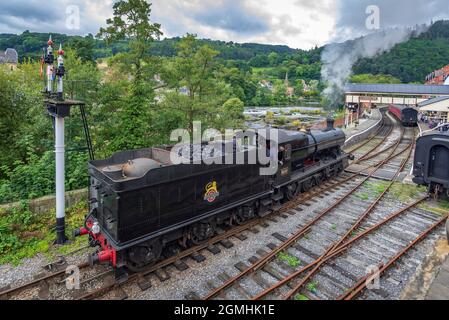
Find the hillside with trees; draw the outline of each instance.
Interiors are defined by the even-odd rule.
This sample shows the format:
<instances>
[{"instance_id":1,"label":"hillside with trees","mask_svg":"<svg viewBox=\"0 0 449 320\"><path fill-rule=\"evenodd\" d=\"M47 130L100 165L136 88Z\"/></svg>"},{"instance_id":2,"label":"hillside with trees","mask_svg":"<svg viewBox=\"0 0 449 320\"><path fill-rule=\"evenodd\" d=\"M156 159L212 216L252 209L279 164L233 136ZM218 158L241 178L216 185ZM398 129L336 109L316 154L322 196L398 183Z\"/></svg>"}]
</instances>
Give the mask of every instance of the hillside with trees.
<instances>
[{"instance_id":1,"label":"hillside with trees","mask_svg":"<svg viewBox=\"0 0 449 320\"><path fill-rule=\"evenodd\" d=\"M437 21L428 30L417 37L413 38L406 42L395 46L390 52L381 55L372 59L361 59L354 67L354 74L387 74L399 79L404 83L423 83L426 76L435 70L449 64L449 21Z\"/></svg>"}]
</instances>

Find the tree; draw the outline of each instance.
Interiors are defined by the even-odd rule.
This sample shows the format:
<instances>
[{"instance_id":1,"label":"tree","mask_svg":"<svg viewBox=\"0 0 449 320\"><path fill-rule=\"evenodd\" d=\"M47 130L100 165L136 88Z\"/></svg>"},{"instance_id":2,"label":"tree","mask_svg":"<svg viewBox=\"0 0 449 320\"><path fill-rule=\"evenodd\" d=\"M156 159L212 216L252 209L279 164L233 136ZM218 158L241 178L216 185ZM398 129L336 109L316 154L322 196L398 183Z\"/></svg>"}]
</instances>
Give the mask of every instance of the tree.
<instances>
[{"instance_id":1,"label":"tree","mask_svg":"<svg viewBox=\"0 0 449 320\"><path fill-rule=\"evenodd\" d=\"M174 88L179 92L183 91L188 99L183 99L180 107L185 113L189 132L193 132L193 122L200 119L207 121L213 119L217 114L217 109L227 99L219 92L225 89L225 85L219 82L215 77L216 65L215 57L220 53L214 50L207 45L202 45L197 41L196 35L188 34L181 40L178 46L178 55L167 64L163 73L164 81L168 83L170 87Z\"/></svg>"},{"instance_id":2,"label":"tree","mask_svg":"<svg viewBox=\"0 0 449 320\"><path fill-rule=\"evenodd\" d=\"M126 56L134 68L135 81L138 83L141 79L145 60L150 57L149 50L153 41L160 38L163 35L160 24L150 22L151 8L151 4L144 0L122 0L115 3L113 7L114 11L113 18L106 21L108 27L100 29L98 36L105 39L106 43L110 44L122 40L129 39L131 52Z\"/></svg>"},{"instance_id":3,"label":"tree","mask_svg":"<svg viewBox=\"0 0 449 320\"><path fill-rule=\"evenodd\" d=\"M227 127L231 126L234 128L240 128L243 126L244 114L244 103L238 98L231 98L224 103L222 107L224 112L224 116Z\"/></svg>"},{"instance_id":4,"label":"tree","mask_svg":"<svg viewBox=\"0 0 449 320\"><path fill-rule=\"evenodd\" d=\"M95 41L92 35L91 35L84 38L80 37L75 37L70 39L68 46L70 48L74 50L79 58L80 58L82 62L88 62L95 63L94 53Z\"/></svg>"},{"instance_id":5,"label":"tree","mask_svg":"<svg viewBox=\"0 0 449 320\"><path fill-rule=\"evenodd\" d=\"M115 59L116 63L131 66L129 74L132 77L133 83L128 93L123 106L116 115L121 125L122 130L118 132L113 142L115 148L120 149L137 148L147 146L149 142L150 122L150 112L149 108L154 98L154 90L152 89L151 82L155 71L154 66L156 65L150 55L150 51L151 43L162 35L160 24L150 22L151 8L151 4L143 0L123 0L115 3L113 7L114 11L113 18L107 20L107 27L100 29L98 36L104 38L108 45L124 40L129 40L130 51L121 55Z\"/></svg>"},{"instance_id":6,"label":"tree","mask_svg":"<svg viewBox=\"0 0 449 320\"><path fill-rule=\"evenodd\" d=\"M268 55L268 59L270 66L276 66L278 64L279 56L276 52L272 52Z\"/></svg>"},{"instance_id":7,"label":"tree","mask_svg":"<svg viewBox=\"0 0 449 320\"><path fill-rule=\"evenodd\" d=\"M374 84L378 83L383 84L381 83L392 84L400 84L401 82L402 81L390 75L386 75L380 74L376 75L368 74L358 74L360 75L355 75L351 77L351 82L356 83L374 83Z\"/></svg>"}]
</instances>

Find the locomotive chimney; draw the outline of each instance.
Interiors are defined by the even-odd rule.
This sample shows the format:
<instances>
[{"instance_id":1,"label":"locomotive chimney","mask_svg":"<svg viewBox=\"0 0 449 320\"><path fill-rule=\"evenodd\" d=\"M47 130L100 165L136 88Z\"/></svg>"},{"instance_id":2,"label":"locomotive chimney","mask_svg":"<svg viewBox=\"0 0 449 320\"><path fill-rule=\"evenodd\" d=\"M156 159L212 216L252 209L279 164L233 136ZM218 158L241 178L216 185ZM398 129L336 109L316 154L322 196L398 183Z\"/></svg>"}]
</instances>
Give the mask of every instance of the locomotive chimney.
<instances>
[{"instance_id":1,"label":"locomotive chimney","mask_svg":"<svg viewBox=\"0 0 449 320\"><path fill-rule=\"evenodd\" d=\"M327 126L326 131L331 131L335 129L334 126L335 121L332 117L328 117L327 120Z\"/></svg>"}]
</instances>

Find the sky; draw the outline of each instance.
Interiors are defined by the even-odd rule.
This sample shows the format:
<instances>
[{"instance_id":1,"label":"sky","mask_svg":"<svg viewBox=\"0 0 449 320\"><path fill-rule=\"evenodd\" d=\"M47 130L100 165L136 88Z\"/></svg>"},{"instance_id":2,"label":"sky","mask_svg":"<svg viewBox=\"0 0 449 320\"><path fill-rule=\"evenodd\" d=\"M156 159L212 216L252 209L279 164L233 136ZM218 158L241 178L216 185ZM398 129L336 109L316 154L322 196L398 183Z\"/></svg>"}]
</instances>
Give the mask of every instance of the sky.
<instances>
[{"instance_id":1,"label":"sky","mask_svg":"<svg viewBox=\"0 0 449 320\"><path fill-rule=\"evenodd\" d=\"M187 33L195 33L201 38L240 42L250 42L287 45L293 48L307 49L332 42L346 40L372 32L378 28L382 29L403 26L412 26L449 17L449 0L231 0L153 0L151 20L161 24L165 37L183 36ZM115 0L45 0L45 5L39 0L0 1L0 33L20 33L26 30L37 32L53 32L83 35L90 33L96 34L101 26L105 26L106 19L112 17L112 7Z\"/></svg>"}]
</instances>

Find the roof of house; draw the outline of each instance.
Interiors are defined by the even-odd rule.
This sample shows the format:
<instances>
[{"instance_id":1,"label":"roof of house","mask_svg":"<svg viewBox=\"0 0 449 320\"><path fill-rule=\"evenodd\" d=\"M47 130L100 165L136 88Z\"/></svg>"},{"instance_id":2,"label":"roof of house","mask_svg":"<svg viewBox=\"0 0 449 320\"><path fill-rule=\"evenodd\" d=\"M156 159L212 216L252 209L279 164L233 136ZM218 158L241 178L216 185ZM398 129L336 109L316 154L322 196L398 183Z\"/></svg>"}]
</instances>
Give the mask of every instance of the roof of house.
<instances>
[{"instance_id":1,"label":"roof of house","mask_svg":"<svg viewBox=\"0 0 449 320\"><path fill-rule=\"evenodd\" d=\"M449 95L449 86L441 85L427 85L405 84L347 84L345 91L348 93L379 93L402 94L406 94L413 95L411 94L424 95L432 95L434 94Z\"/></svg>"},{"instance_id":2,"label":"roof of house","mask_svg":"<svg viewBox=\"0 0 449 320\"><path fill-rule=\"evenodd\" d=\"M422 102L417 105L420 107L422 107L430 105L436 103L447 100L449 100L449 97L438 97L436 98L427 100L427 101Z\"/></svg>"}]
</instances>

